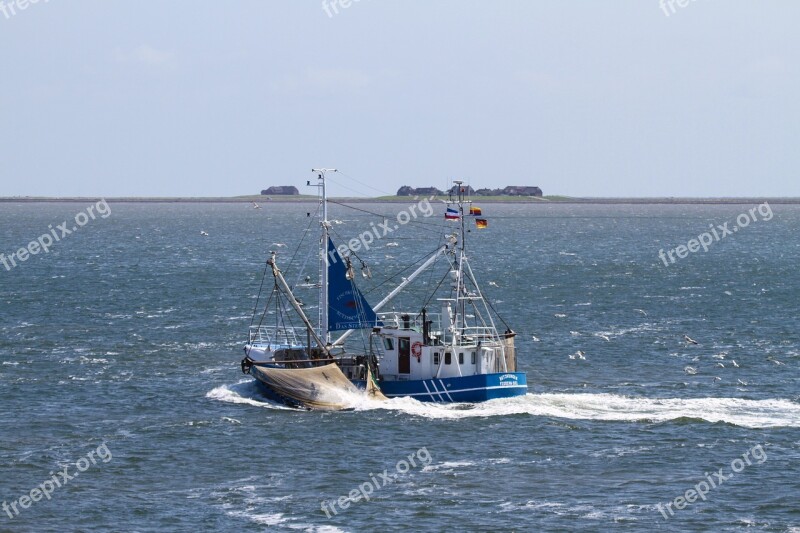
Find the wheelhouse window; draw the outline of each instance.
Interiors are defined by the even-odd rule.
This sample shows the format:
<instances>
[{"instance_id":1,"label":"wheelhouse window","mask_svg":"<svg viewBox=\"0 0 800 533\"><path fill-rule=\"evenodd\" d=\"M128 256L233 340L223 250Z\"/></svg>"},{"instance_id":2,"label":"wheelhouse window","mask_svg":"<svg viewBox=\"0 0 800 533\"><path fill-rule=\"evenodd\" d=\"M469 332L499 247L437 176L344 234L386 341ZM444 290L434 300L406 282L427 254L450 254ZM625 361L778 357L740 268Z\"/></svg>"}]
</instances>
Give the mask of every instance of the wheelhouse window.
<instances>
[{"instance_id":1,"label":"wheelhouse window","mask_svg":"<svg viewBox=\"0 0 800 533\"><path fill-rule=\"evenodd\" d=\"M392 338L390 337L384 337L384 346L386 351L393 351L394 349L394 343Z\"/></svg>"},{"instance_id":2,"label":"wheelhouse window","mask_svg":"<svg viewBox=\"0 0 800 533\"><path fill-rule=\"evenodd\" d=\"M476 352L471 352L471 364L475 364L476 362Z\"/></svg>"},{"instance_id":3,"label":"wheelhouse window","mask_svg":"<svg viewBox=\"0 0 800 533\"><path fill-rule=\"evenodd\" d=\"M446 352L445 355L445 363L446 365L450 365L452 362L452 356L451 352Z\"/></svg>"},{"instance_id":4,"label":"wheelhouse window","mask_svg":"<svg viewBox=\"0 0 800 533\"><path fill-rule=\"evenodd\" d=\"M464 362L464 354L465 353L461 352L459 354L458 360L459 358L459 364L463 364Z\"/></svg>"},{"instance_id":5,"label":"wheelhouse window","mask_svg":"<svg viewBox=\"0 0 800 533\"><path fill-rule=\"evenodd\" d=\"M434 365L439 365L440 361L440 356L439 352L435 352L433 355L433 361Z\"/></svg>"}]
</instances>

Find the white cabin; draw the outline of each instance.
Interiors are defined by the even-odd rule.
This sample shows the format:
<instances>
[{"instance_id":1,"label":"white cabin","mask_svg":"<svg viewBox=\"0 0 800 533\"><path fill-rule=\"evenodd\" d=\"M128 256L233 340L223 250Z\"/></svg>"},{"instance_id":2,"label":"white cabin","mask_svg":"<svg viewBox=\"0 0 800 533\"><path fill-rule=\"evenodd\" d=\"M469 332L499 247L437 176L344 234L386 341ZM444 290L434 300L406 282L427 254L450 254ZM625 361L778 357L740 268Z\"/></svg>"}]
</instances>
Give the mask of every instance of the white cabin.
<instances>
[{"instance_id":1,"label":"white cabin","mask_svg":"<svg viewBox=\"0 0 800 533\"><path fill-rule=\"evenodd\" d=\"M433 378L462 377L506 371L504 344L477 331L466 331L473 328L462 328L462 332L454 337L464 342L459 344L453 343L453 334L441 329L441 315L413 315L406 313L393 312L378 315L384 326L373 328L373 337L378 339L383 354L380 358L380 371L383 378L390 381L424 380ZM423 325L423 319L428 322L427 327ZM445 316L449 314L445 307Z\"/></svg>"}]
</instances>

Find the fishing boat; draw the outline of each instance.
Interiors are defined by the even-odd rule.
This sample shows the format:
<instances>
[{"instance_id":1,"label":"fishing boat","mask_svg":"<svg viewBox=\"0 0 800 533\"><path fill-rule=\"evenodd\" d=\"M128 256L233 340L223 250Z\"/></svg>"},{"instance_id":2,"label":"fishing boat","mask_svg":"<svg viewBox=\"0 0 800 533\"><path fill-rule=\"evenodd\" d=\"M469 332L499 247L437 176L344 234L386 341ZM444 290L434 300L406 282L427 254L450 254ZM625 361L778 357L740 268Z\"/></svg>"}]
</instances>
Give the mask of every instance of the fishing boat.
<instances>
[{"instance_id":1,"label":"fishing boat","mask_svg":"<svg viewBox=\"0 0 800 533\"><path fill-rule=\"evenodd\" d=\"M446 203L447 232L435 252L415 263L420 265L377 304L371 306L357 285L355 261L359 261L363 277L371 278L370 268L353 252L346 247L336 247L331 237L325 174L336 169L315 169L320 199L319 301L318 324L312 323L278 265L277 253L273 251L264 272L273 274L274 284L268 305L275 323L267 326L263 322L266 312L258 324L251 324L241 371L252 376L269 398L296 407L337 409L343 407L352 394L363 391L373 399L409 397L426 402L478 402L527 394L526 373L517 371L514 331L508 328L501 334L496 325L492 306L483 295L469 263L466 242L468 218L476 212L460 180L455 182L455 194ZM425 305L410 311L379 312L424 272L435 265L445 265L447 283L442 294L432 294L424 301L431 302L436 295L437 307L432 313ZM366 343L356 351L348 340L356 331ZM290 317L292 313L302 320L303 326L293 326ZM479 227L485 226L485 219L475 219Z\"/></svg>"}]
</instances>

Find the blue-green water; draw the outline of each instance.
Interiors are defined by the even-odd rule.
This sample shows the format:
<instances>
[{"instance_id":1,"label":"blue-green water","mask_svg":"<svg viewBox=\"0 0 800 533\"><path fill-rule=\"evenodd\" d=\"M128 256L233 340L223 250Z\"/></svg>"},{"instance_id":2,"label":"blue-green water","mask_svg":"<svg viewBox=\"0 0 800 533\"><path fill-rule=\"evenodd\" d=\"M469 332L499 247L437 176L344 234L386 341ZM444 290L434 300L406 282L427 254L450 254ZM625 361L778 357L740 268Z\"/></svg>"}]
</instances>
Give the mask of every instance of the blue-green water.
<instances>
[{"instance_id":1,"label":"blue-green water","mask_svg":"<svg viewBox=\"0 0 800 533\"><path fill-rule=\"evenodd\" d=\"M772 219L762 219L666 267L657 254L681 245L715 225L733 221L754 206L482 205L491 227L470 233L474 272L501 315L518 333L519 363L530 384L529 396L477 405L439 406L402 399L383 404L359 403L351 411L331 413L291 411L264 401L238 367L268 249L278 249L290 279L303 260L290 257L316 206L280 204L257 210L241 204L112 204L110 217L96 217L43 252L7 270L0 264L0 500L17 507L0 513L0 531L482 531L727 530L800 531L800 394L799 390L800 207L775 205ZM378 281L436 247L445 227L438 206L436 216L398 230L363 254ZM86 204L1 204L0 252L7 256L87 208ZM369 497L327 516L320 503L346 496L386 470L391 475L411 453L418 462ZM336 234L348 238L369 229L369 215L333 207ZM680 511L673 501L721 469L726 477L741 465L741 471ZM398 301L412 308L440 277L420 277L419 286ZM30 492L65 469L76 476L45 496ZM396 213L403 205L359 205L367 210ZM389 288L387 284L367 294L374 303ZM749 464L733 462L747 452ZM684 334L700 342L686 345ZM568 356L585 351L585 360Z\"/></svg>"}]
</instances>

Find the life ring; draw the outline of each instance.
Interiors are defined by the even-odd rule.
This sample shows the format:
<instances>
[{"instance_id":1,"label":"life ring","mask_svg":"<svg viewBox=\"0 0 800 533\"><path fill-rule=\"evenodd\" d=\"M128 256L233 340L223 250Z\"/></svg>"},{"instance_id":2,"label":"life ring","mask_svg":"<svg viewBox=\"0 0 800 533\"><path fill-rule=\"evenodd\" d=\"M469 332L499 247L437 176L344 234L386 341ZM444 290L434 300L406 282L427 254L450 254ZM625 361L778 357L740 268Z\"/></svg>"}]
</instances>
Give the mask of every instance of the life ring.
<instances>
[{"instance_id":1,"label":"life ring","mask_svg":"<svg viewBox=\"0 0 800 533\"><path fill-rule=\"evenodd\" d=\"M422 343L418 342L414 342L411 348L411 351L412 355L416 358L418 362L421 362L422 348Z\"/></svg>"}]
</instances>

